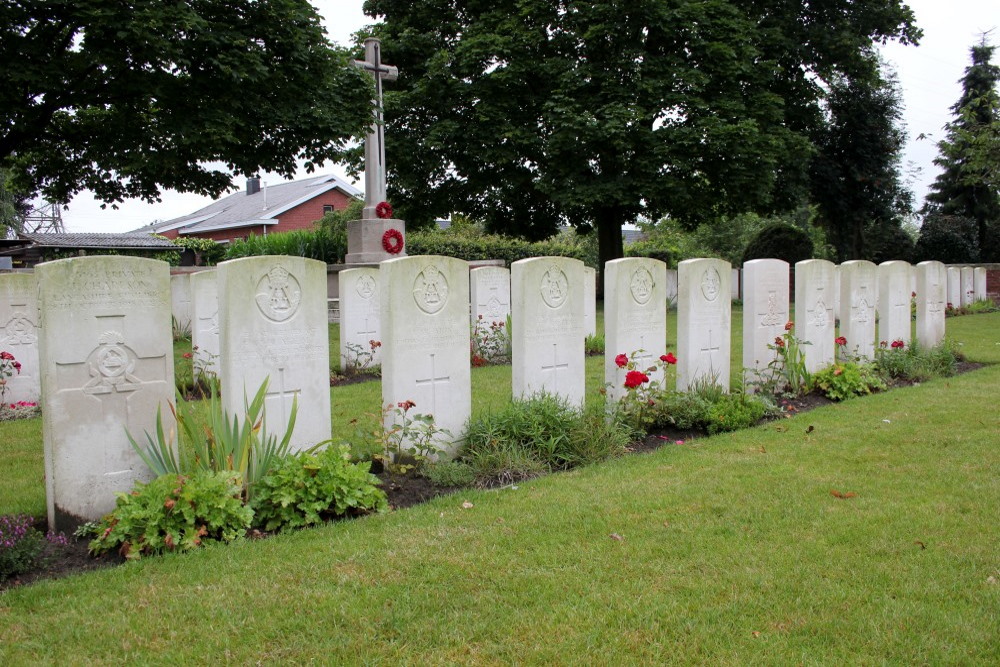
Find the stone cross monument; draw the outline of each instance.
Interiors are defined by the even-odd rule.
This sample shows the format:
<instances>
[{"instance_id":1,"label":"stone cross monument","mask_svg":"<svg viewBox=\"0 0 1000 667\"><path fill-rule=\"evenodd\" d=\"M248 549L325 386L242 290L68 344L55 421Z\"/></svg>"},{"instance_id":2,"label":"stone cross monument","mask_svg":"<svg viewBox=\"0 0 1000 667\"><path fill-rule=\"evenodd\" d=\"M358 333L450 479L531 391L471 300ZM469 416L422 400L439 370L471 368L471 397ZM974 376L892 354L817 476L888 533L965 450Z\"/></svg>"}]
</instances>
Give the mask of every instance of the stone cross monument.
<instances>
[{"instance_id":1,"label":"stone cross monument","mask_svg":"<svg viewBox=\"0 0 1000 667\"><path fill-rule=\"evenodd\" d=\"M397 80L398 68L381 63L380 39L368 37L365 41L365 60L352 63L357 67L370 73L374 79L376 92L373 101L373 123L365 141L365 203L361 220L348 222L348 252L345 260L347 264L370 264L397 257L407 256L404 249L405 227L403 220L396 219L379 210L379 205L386 201L386 176L384 134L384 121L382 111L382 82Z\"/></svg>"}]
</instances>

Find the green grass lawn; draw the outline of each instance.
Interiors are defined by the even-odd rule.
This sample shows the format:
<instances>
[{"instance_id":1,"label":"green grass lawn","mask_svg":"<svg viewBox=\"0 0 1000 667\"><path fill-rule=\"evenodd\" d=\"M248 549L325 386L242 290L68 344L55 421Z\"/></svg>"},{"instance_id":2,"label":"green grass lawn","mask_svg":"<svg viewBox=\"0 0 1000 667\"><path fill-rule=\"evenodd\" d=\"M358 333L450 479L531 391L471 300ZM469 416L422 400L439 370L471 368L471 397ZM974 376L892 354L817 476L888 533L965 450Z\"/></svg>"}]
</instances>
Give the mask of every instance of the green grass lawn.
<instances>
[{"instance_id":1,"label":"green grass lawn","mask_svg":"<svg viewBox=\"0 0 1000 667\"><path fill-rule=\"evenodd\" d=\"M998 450L1000 374L1000 363L968 374L850 401L746 431L699 440L494 491L468 491L405 510L257 541L160 558L0 593L0 664L165 662L478 663L941 664L996 664L1000 659L1000 454ZM0 512L43 512L40 422L0 424L0 464L7 473L0 492ZM948 333L974 361L1000 362L1000 313L948 319ZM477 412L509 400L509 369L487 368L473 371ZM378 409L378 383L332 389L338 424L361 409ZM600 384L600 357L588 359L588 384ZM857 496L837 499L830 490Z\"/></svg>"}]
</instances>

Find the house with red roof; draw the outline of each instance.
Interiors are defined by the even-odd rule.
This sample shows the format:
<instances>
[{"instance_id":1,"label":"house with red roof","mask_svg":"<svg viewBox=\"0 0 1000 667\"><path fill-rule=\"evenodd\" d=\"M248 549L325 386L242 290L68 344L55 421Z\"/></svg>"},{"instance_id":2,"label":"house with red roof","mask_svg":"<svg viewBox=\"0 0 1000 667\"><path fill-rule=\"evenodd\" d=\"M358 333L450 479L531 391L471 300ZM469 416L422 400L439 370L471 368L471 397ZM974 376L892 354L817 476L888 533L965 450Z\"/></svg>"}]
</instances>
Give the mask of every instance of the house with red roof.
<instances>
[{"instance_id":1,"label":"house with red roof","mask_svg":"<svg viewBox=\"0 0 1000 667\"><path fill-rule=\"evenodd\" d=\"M248 178L246 190L229 195L191 214L145 226L133 231L159 234L168 238L189 237L205 238L225 242L254 235L261 236L273 233L312 228L325 213L346 208L353 200L362 196L361 191L334 175L326 175L274 185L266 185L258 178Z\"/></svg>"}]
</instances>

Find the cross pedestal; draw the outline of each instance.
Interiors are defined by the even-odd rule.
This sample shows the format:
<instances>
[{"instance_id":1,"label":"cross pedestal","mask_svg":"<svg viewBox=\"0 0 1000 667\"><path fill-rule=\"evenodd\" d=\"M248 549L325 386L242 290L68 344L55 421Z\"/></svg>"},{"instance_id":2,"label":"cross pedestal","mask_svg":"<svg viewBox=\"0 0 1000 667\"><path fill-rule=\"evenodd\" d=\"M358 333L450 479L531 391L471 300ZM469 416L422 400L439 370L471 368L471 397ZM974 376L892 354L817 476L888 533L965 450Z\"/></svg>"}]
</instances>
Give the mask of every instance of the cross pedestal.
<instances>
[{"instance_id":1,"label":"cross pedestal","mask_svg":"<svg viewBox=\"0 0 1000 667\"><path fill-rule=\"evenodd\" d=\"M382 81L395 81L398 76L398 68L381 63L380 39L368 37L365 41L365 60L353 61L353 65L367 72L373 77L375 85L375 96L373 100L373 123L365 140L365 202L361 220L348 222L348 252L344 260L347 265L374 264L391 258L405 256L405 225L403 220L377 217L376 207L386 199L386 170L382 92ZM403 237L404 244L399 252L391 253L383 247L383 238L390 229L398 231Z\"/></svg>"}]
</instances>

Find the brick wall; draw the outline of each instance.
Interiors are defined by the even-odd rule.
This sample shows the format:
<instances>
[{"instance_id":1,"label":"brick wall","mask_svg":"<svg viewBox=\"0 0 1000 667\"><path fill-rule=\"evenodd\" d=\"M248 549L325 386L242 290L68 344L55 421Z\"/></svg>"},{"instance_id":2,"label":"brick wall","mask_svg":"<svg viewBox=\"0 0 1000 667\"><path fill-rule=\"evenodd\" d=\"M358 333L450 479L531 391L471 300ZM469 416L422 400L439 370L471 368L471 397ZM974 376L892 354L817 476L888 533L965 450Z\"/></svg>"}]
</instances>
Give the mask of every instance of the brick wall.
<instances>
[{"instance_id":1,"label":"brick wall","mask_svg":"<svg viewBox=\"0 0 1000 667\"><path fill-rule=\"evenodd\" d=\"M338 190L331 190L282 214L278 218L280 224L269 227L268 233L283 232L302 229L312 229L315 222L323 218L323 206L333 206L334 210L341 210L347 207L351 201L351 198Z\"/></svg>"}]
</instances>

